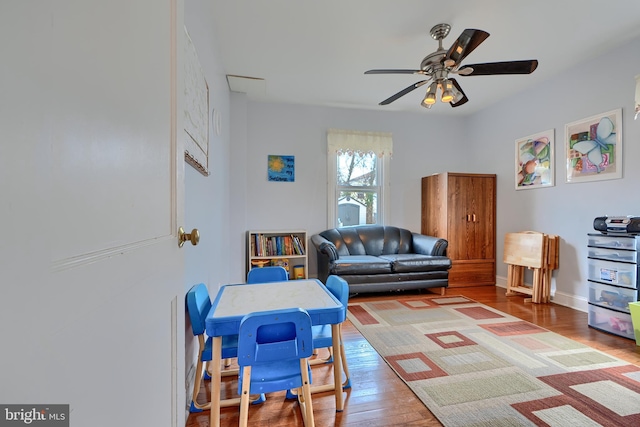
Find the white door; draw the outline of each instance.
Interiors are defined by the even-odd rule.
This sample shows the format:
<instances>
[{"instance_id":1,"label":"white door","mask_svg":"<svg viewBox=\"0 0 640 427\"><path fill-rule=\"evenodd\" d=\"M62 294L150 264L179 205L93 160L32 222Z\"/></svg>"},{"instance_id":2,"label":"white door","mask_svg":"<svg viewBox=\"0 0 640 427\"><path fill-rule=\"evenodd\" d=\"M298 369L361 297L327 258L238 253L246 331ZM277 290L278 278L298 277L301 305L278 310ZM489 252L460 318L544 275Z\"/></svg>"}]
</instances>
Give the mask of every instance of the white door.
<instances>
[{"instance_id":1,"label":"white door","mask_svg":"<svg viewBox=\"0 0 640 427\"><path fill-rule=\"evenodd\" d=\"M188 229L197 225L182 224L183 163L180 136L181 122L180 59L183 36L182 0L68 0L46 1L25 0L0 2L0 223L2 227L0 303L0 404L71 404L71 426L157 426L184 425L184 320L183 249L178 249L176 231L181 224Z\"/></svg>"}]
</instances>

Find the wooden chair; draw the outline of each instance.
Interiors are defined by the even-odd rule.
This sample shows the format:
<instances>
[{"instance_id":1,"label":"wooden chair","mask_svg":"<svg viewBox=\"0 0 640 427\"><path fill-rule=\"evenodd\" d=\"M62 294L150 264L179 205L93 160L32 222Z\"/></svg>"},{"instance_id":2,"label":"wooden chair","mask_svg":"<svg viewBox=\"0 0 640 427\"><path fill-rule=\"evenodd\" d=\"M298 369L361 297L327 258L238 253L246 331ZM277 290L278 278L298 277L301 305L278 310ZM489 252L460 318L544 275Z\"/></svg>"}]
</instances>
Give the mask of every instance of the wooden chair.
<instances>
[{"instance_id":1,"label":"wooden chair","mask_svg":"<svg viewBox=\"0 0 640 427\"><path fill-rule=\"evenodd\" d=\"M308 359L313 352L311 319L305 309L296 308L252 313L245 316L241 321L238 342L238 363L240 367L239 384L239 393L241 397L239 426L246 427L248 423L249 395L254 394L296 389L303 420L305 427L314 427L314 421L310 388L311 374Z\"/></svg>"}]
</instances>

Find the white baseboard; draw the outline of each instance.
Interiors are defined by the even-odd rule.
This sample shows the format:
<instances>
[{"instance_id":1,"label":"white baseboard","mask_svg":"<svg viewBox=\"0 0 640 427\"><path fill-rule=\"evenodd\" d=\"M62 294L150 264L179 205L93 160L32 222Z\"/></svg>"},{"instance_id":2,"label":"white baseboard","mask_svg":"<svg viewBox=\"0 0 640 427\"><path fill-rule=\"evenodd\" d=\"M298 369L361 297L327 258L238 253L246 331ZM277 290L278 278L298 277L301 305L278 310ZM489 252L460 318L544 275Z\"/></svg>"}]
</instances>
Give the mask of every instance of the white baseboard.
<instances>
[{"instance_id":1,"label":"white baseboard","mask_svg":"<svg viewBox=\"0 0 640 427\"><path fill-rule=\"evenodd\" d=\"M568 307L584 312L588 312L588 301L586 298L555 291L552 288L551 295L551 299L553 303L564 306ZM496 286L506 289L507 287L507 278L500 276L496 276ZM531 286L531 284L526 284L527 286Z\"/></svg>"}]
</instances>

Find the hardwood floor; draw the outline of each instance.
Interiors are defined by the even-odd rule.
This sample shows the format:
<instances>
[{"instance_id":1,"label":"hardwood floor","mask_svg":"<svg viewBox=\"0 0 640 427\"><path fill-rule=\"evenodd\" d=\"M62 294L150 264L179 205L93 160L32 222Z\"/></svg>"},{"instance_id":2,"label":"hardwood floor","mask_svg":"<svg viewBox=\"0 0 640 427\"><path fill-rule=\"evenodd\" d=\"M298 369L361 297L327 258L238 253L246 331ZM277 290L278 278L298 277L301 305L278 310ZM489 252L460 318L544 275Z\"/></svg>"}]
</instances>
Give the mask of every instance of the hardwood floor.
<instances>
[{"instance_id":1,"label":"hardwood floor","mask_svg":"<svg viewBox=\"0 0 640 427\"><path fill-rule=\"evenodd\" d=\"M340 413L335 413L335 401L332 392L313 394L313 406L316 427L340 426L359 427L417 426L442 426L435 418L386 364L347 319L343 328L347 359L353 387L345 392L345 410ZM493 286L447 289L447 295L462 295L608 353L623 360L640 366L640 352L634 341L595 330L587 326L587 314L576 310L554 304L533 304L524 302L524 296L505 297L505 289ZM284 393L269 394L266 403L250 407L249 418L250 425L278 427L303 425L299 410L295 401L284 400ZM352 302L414 297L417 293L405 292L362 295L351 297ZM319 365L312 368L313 384L329 383L333 380L330 366ZM221 409L221 427L238 425L238 407ZM189 414L186 427L209 427L209 411L197 414ZM237 381L225 378L222 392L234 397L237 392ZM210 382L205 381L198 400L203 402L209 399L208 386Z\"/></svg>"}]
</instances>

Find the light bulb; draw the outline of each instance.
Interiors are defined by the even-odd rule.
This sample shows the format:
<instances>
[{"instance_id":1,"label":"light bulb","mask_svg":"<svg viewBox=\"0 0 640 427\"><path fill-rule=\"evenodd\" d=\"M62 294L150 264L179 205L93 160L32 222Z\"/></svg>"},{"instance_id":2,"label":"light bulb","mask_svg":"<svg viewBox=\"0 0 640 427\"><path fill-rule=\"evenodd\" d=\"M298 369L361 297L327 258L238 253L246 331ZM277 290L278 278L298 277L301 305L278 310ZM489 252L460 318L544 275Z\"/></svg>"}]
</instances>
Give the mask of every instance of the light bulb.
<instances>
[{"instance_id":1,"label":"light bulb","mask_svg":"<svg viewBox=\"0 0 640 427\"><path fill-rule=\"evenodd\" d=\"M430 108L430 106L436 103L436 93L438 85L437 82L434 82L429 85L426 92L426 95L421 104L423 106L427 108Z\"/></svg>"},{"instance_id":2,"label":"light bulb","mask_svg":"<svg viewBox=\"0 0 640 427\"><path fill-rule=\"evenodd\" d=\"M453 88L453 84L447 79L445 79L442 84L442 91L441 101L447 103L451 102L454 98Z\"/></svg>"},{"instance_id":3,"label":"light bulb","mask_svg":"<svg viewBox=\"0 0 640 427\"><path fill-rule=\"evenodd\" d=\"M431 105L435 104L436 102L436 97L434 93L430 93L429 95L428 93L423 102L426 104Z\"/></svg>"}]
</instances>

